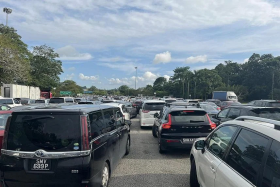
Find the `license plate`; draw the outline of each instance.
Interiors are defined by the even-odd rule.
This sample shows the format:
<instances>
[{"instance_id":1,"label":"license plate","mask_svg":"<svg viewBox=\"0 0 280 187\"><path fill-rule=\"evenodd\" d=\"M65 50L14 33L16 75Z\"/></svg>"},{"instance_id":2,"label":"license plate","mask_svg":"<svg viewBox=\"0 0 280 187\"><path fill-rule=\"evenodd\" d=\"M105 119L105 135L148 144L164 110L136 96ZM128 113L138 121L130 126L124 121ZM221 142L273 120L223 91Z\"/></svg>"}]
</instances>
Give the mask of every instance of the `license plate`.
<instances>
[{"instance_id":1,"label":"license plate","mask_svg":"<svg viewBox=\"0 0 280 187\"><path fill-rule=\"evenodd\" d=\"M195 138L183 138L182 143L191 143L195 141Z\"/></svg>"},{"instance_id":2,"label":"license plate","mask_svg":"<svg viewBox=\"0 0 280 187\"><path fill-rule=\"evenodd\" d=\"M34 159L30 160L31 164L30 165L31 169L30 167L31 170L42 171L49 171L51 168L51 160L45 159Z\"/></svg>"}]
</instances>

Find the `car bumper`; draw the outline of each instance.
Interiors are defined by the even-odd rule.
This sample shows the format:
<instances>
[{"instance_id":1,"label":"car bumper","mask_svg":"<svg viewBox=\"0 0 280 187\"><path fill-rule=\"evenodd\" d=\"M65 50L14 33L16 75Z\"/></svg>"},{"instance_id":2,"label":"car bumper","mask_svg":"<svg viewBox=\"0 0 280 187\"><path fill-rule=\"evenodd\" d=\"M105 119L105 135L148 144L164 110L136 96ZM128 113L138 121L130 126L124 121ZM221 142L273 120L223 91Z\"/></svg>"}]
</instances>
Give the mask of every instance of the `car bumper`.
<instances>
[{"instance_id":1,"label":"car bumper","mask_svg":"<svg viewBox=\"0 0 280 187\"><path fill-rule=\"evenodd\" d=\"M140 125L142 126L146 126L149 127L147 126L152 127L154 124L154 118L143 118L142 120L141 118Z\"/></svg>"}]
</instances>

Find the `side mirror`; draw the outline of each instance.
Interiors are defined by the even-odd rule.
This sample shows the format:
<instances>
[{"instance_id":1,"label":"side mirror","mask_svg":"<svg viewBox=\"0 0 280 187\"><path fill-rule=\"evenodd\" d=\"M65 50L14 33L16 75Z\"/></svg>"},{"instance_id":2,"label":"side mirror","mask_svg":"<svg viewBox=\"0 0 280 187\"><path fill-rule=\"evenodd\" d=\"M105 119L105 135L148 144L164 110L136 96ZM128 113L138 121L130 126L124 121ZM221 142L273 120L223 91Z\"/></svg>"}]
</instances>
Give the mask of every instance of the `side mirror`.
<instances>
[{"instance_id":1,"label":"side mirror","mask_svg":"<svg viewBox=\"0 0 280 187\"><path fill-rule=\"evenodd\" d=\"M154 118L159 118L159 114L157 113L155 113L154 116Z\"/></svg>"},{"instance_id":2,"label":"side mirror","mask_svg":"<svg viewBox=\"0 0 280 187\"><path fill-rule=\"evenodd\" d=\"M194 143L196 144L194 145L196 150L204 150L205 146L205 141L204 140L200 140Z\"/></svg>"}]
</instances>

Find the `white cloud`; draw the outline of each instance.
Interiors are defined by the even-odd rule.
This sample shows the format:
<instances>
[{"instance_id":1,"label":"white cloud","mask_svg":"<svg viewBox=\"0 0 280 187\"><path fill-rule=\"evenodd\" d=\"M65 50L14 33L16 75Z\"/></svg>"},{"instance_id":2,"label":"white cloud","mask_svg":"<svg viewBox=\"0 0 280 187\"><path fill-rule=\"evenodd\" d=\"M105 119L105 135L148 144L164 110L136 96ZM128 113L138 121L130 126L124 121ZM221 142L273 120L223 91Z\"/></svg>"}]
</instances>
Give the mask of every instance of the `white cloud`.
<instances>
[{"instance_id":1,"label":"white cloud","mask_svg":"<svg viewBox=\"0 0 280 187\"><path fill-rule=\"evenodd\" d=\"M59 55L60 56L59 59L62 60L88 60L92 59L92 58L91 54L87 53L80 53L73 47L69 45L64 47L63 47L56 50L56 51Z\"/></svg>"},{"instance_id":2,"label":"white cloud","mask_svg":"<svg viewBox=\"0 0 280 187\"><path fill-rule=\"evenodd\" d=\"M167 81L169 81L170 77L171 76L165 75L162 77L166 78Z\"/></svg>"},{"instance_id":3,"label":"white cloud","mask_svg":"<svg viewBox=\"0 0 280 187\"><path fill-rule=\"evenodd\" d=\"M130 85L131 83L126 80L126 78L121 79L117 78L113 78L109 79L109 84L114 85Z\"/></svg>"},{"instance_id":4,"label":"white cloud","mask_svg":"<svg viewBox=\"0 0 280 187\"><path fill-rule=\"evenodd\" d=\"M70 71L75 71L76 68L75 67L71 67L67 69Z\"/></svg>"},{"instance_id":5,"label":"white cloud","mask_svg":"<svg viewBox=\"0 0 280 187\"><path fill-rule=\"evenodd\" d=\"M147 71L149 72L145 72L143 75L144 80L155 80L157 77L157 75L153 74L154 73Z\"/></svg>"},{"instance_id":6,"label":"white cloud","mask_svg":"<svg viewBox=\"0 0 280 187\"><path fill-rule=\"evenodd\" d=\"M157 64L160 63L167 63L171 61L171 53L168 51L161 53L155 55L155 57L153 61L153 62Z\"/></svg>"},{"instance_id":7,"label":"white cloud","mask_svg":"<svg viewBox=\"0 0 280 187\"><path fill-rule=\"evenodd\" d=\"M65 78L63 79L66 80L73 80L73 79L75 75L74 73L70 73L72 74L67 74Z\"/></svg>"},{"instance_id":8,"label":"white cloud","mask_svg":"<svg viewBox=\"0 0 280 187\"><path fill-rule=\"evenodd\" d=\"M85 76L84 74L80 73L79 76L80 79L83 80L90 80L95 81L99 79L99 76Z\"/></svg>"},{"instance_id":9,"label":"white cloud","mask_svg":"<svg viewBox=\"0 0 280 187\"><path fill-rule=\"evenodd\" d=\"M207 55L203 55L199 56L192 56L187 58L185 62L189 64L194 64L195 63L202 62L204 62L202 63L207 62Z\"/></svg>"},{"instance_id":10,"label":"white cloud","mask_svg":"<svg viewBox=\"0 0 280 187\"><path fill-rule=\"evenodd\" d=\"M243 63L245 63L249 61L249 58L245 58L247 59L244 59Z\"/></svg>"}]
</instances>

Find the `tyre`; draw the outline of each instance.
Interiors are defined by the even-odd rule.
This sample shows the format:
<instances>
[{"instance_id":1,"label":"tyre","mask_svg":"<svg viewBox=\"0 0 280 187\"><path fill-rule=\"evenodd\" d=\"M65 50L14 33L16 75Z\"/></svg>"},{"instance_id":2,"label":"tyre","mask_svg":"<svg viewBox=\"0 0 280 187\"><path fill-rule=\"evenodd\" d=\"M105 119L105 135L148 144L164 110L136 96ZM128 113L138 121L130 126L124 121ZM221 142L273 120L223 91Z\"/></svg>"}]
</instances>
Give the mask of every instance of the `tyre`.
<instances>
[{"instance_id":1,"label":"tyre","mask_svg":"<svg viewBox=\"0 0 280 187\"><path fill-rule=\"evenodd\" d=\"M126 150L125 155L128 155L130 152L130 138L128 138L127 141L126 146Z\"/></svg>"},{"instance_id":2,"label":"tyre","mask_svg":"<svg viewBox=\"0 0 280 187\"><path fill-rule=\"evenodd\" d=\"M158 143L159 149L159 153L162 154L166 153L168 151L161 145L160 140L160 138Z\"/></svg>"},{"instance_id":3,"label":"tyre","mask_svg":"<svg viewBox=\"0 0 280 187\"><path fill-rule=\"evenodd\" d=\"M200 187L199 183L198 182L197 177L196 166L194 158L191 163L190 178L190 187Z\"/></svg>"},{"instance_id":4,"label":"tyre","mask_svg":"<svg viewBox=\"0 0 280 187\"><path fill-rule=\"evenodd\" d=\"M108 164L107 165L106 161L104 167L102 171L101 187L108 187L109 180L110 176L110 172Z\"/></svg>"},{"instance_id":5,"label":"tyre","mask_svg":"<svg viewBox=\"0 0 280 187\"><path fill-rule=\"evenodd\" d=\"M156 130L155 124L154 126L153 124L152 130L152 134L156 139L158 136Z\"/></svg>"}]
</instances>

